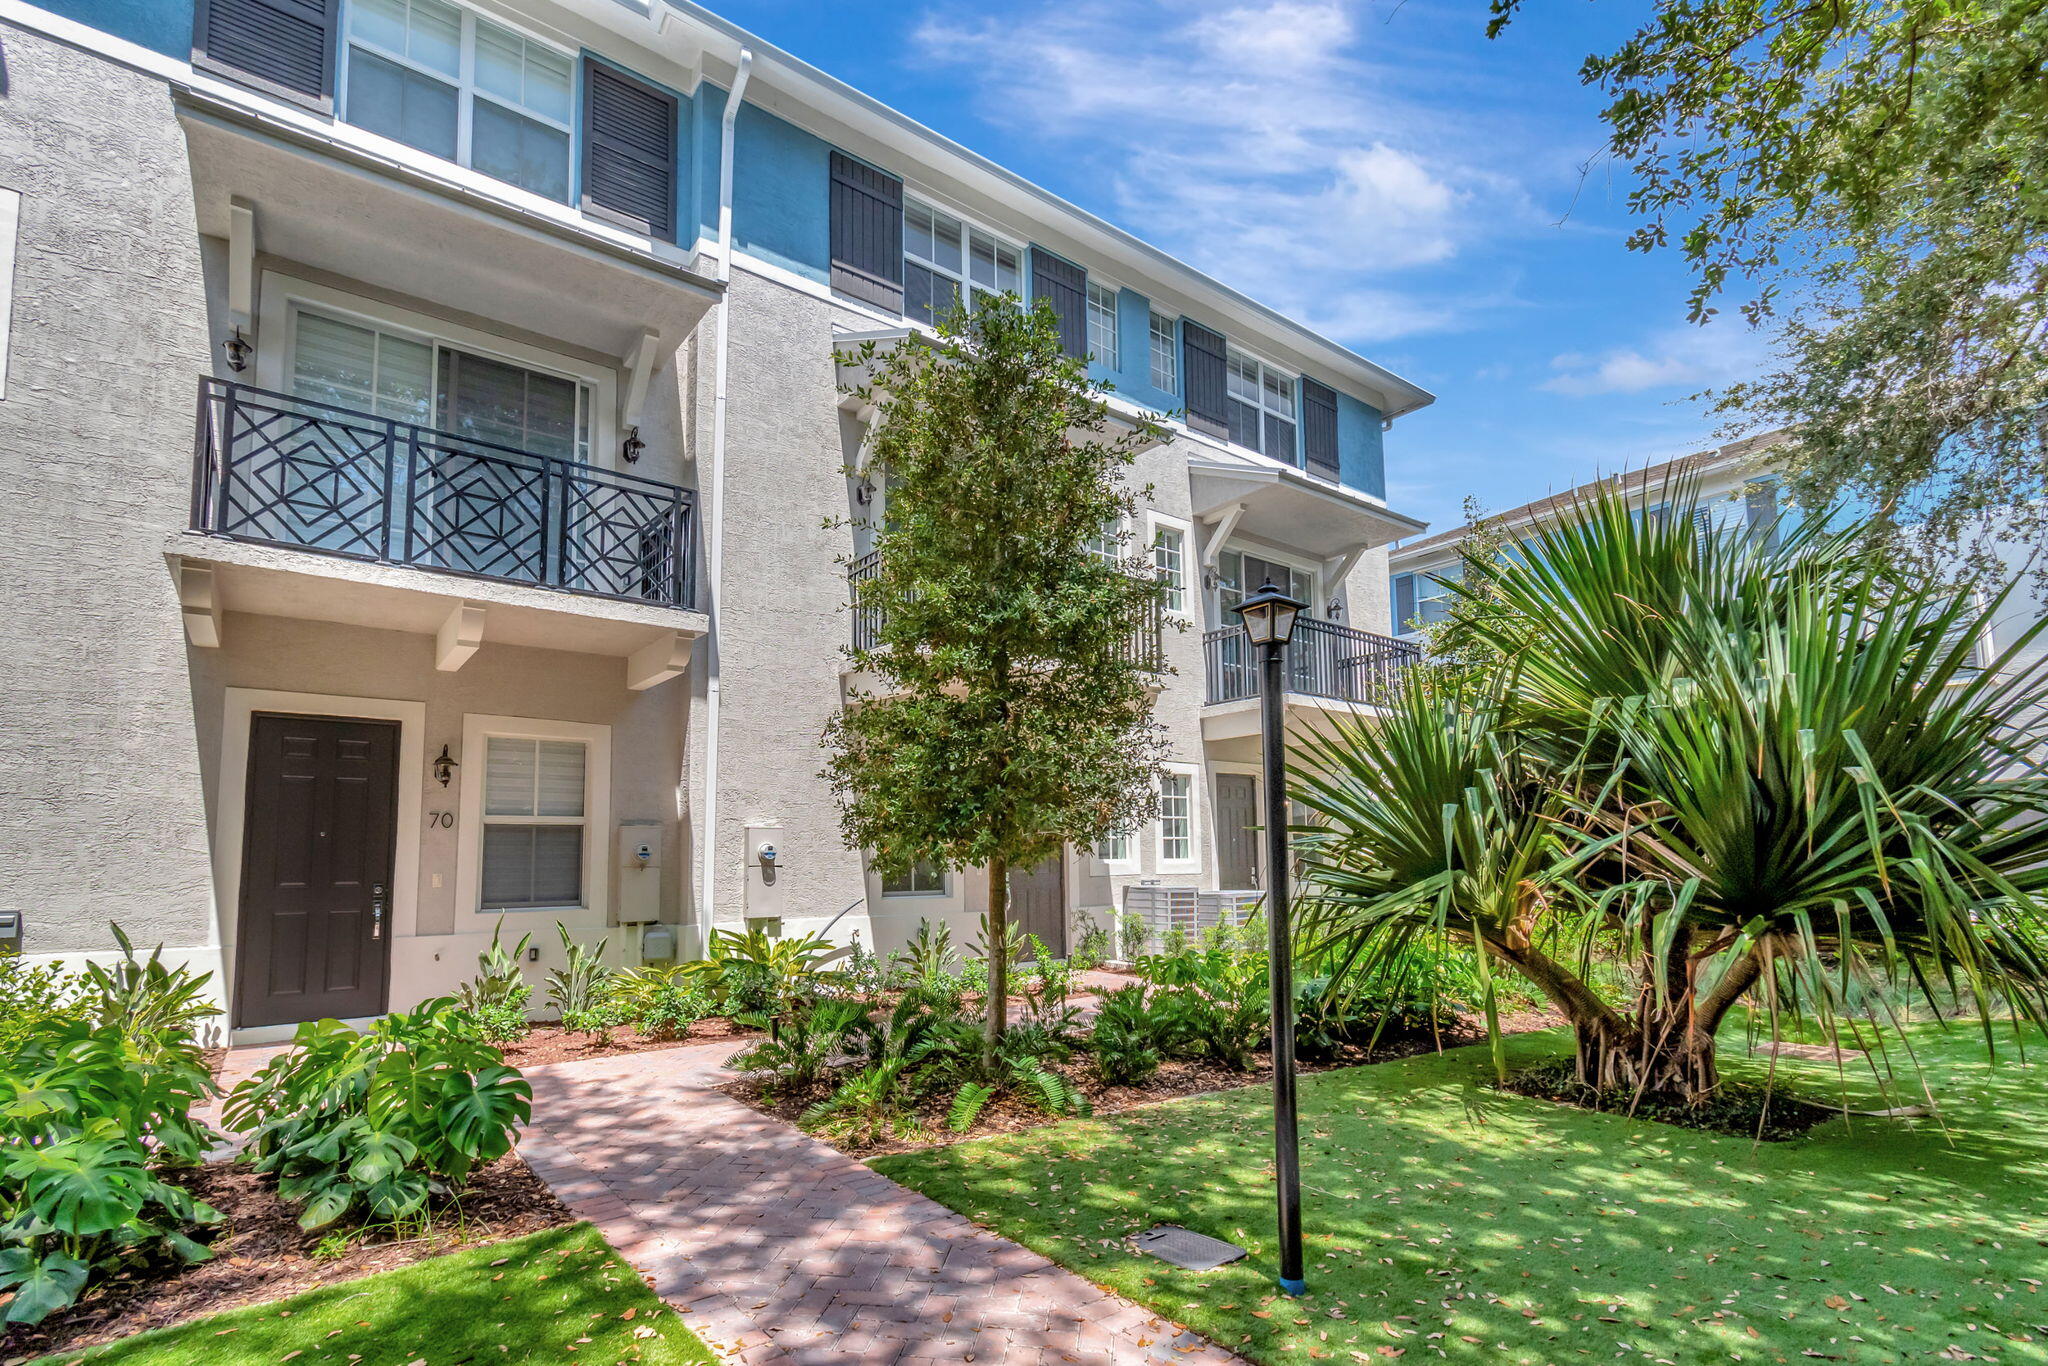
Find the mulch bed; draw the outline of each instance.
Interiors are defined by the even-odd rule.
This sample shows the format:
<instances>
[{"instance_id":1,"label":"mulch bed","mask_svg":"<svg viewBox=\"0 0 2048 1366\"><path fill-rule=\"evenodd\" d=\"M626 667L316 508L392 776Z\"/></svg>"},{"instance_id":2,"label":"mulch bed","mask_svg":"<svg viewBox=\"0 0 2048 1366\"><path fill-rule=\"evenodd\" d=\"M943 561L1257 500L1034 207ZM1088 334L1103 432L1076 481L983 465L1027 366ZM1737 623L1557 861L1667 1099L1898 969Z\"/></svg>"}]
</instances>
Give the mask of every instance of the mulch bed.
<instances>
[{"instance_id":1,"label":"mulch bed","mask_svg":"<svg viewBox=\"0 0 2048 1366\"><path fill-rule=\"evenodd\" d=\"M0 1365L13 1366L47 1353L79 1350L228 1309L285 1299L316 1287L391 1269L462 1247L497 1242L576 1222L576 1218L515 1153L477 1171L459 1199L438 1209L424 1234L399 1238L388 1232L366 1233L339 1256L315 1256L315 1250L338 1226L311 1232L298 1228L298 1208L277 1198L272 1181L235 1164L219 1163L174 1174L171 1178L226 1216L210 1233L215 1259L194 1266L160 1265L125 1273L96 1287L78 1304L33 1326L0 1330Z\"/></svg>"},{"instance_id":2,"label":"mulch bed","mask_svg":"<svg viewBox=\"0 0 2048 1366\"><path fill-rule=\"evenodd\" d=\"M1168 1059L1147 1082L1134 1086L1108 1086L1095 1077L1084 1049L1077 1049L1072 1061L1053 1067L1087 1096L1096 1115L1110 1114L1168 1100L1271 1084L1270 1058L1262 1052L1254 1057L1251 1071L1237 1071L1207 1060ZM969 1131L957 1134L946 1126L950 1092L927 1097L915 1111L924 1132L918 1139L897 1139L874 1145L839 1140L822 1133L814 1136L846 1153L863 1158L889 1153L909 1152L1062 1122L1012 1096L992 1101ZM1383 1036L1372 1048L1348 1047L1331 1058L1298 1062L1298 1073L1307 1074L1398 1059L1483 1041L1486 1036L1483 1023L1470 1018L1442 1030ZM741 1075L718 1088L740 1102L794 1126L807 1109L832 1093L837 1083L829 1080L801 1093L779 1089L767 1075ZM1533 1011L1524 1016L1504 1017L1503 1028L1511 1032L1554 1026L1556 1019Z\"/></svg>"},{"instance_id":3,"label":"mulch bed","mask_svg":"<svg viewBox=\"0 0 2048 1366\"><path fill-rule=\"evenodd\" d=\"M1842 1113L1839 1109L1816 1104L1785 1092L1745 1082L1721 1081L1710 1095L1694 1104L1670 1095L1639 1094L1629 1087L1597 1088L1578 1081L1573 1063L1561 1060L1511 1073L1500 1089L1527 1097L1686 1128L1762 1141L1781 1141L1796 1138Z\"/></svg>"},{"instance_id":4,"label":"mulch bed","mask_svg":"<svg viewBox=\"0 0 2048 1366\"><path fill-rule=\"evenodd\" d=\"M501 1046L507 1064L518 1068L673 1048L691 1045L759 1037L759 1031L749 1029L721 1016L695 1022L682 1037L650 1037L629 1026L613 1030L610 1046L600 1046L595 1035L566 1029L557 1024L536 1024L525 1039Z\"/></svg>"}]
</instances>

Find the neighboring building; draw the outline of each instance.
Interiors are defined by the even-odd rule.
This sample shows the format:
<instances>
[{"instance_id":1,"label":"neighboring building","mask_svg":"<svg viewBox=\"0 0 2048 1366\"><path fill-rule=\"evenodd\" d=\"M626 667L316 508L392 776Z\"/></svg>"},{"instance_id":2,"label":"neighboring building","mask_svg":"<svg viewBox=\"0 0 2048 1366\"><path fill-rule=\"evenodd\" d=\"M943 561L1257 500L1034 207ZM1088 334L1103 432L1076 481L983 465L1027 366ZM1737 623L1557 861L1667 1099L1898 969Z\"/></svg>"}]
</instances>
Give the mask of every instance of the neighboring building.
<instances>
[{"instance_id":1,"label":"neighboring building","mask_svg":"<svg viewBox=\"0 0 2048 1366\"><path fill-rule=\"evenodd\" d=\"M1695 527L1703 536L1775 528L1781 513L1778 479L1771 467L1769 451L1779 434L1771 433L1620 474L1600 477L1557 494L1500 512L1482 510L1487 523L1512 543L1595 490L1620 489L1631 508L1658 516L1677 481L1688 481L1696 492ZM1396 545L1388 555L1390 577L1388 626L1395 636L1412 641L1446 618L1455 594L1447 585L1463 575L1462 548L1471 528L1461 527Z\"/></svg>"},{"instance_id":2,"label":"neighboring building","mask_svg":"<svg viewBox=\"0 0 2048 1366\"><path fill-rule=\"evenodd\" d=\"M1192 628L1166 632L1158 714L1173 748L1153 823L1018 878L1021 919L1057 944L1080 911L1102 920L1133 885L1213 889L1256 884L1255 682L1228 606L1268 574L1316 604L1292 677L1301 717L1365 701L1414 650L1357 628L1387 621L1385 544L1422 526L1385 505L1382 433L1429 394L687 3L571 0L0 0L0 264L13 263L0 321L0 523L18 627L7 645L0 821L25 953L69 958L110 949L109 920L217 975L243 1039L319 1015L370 1016L453 988L501 918L556 960L555 921L623 958L699 952L709 929L756 919L890 949L931 916L970 939L985 879L926 870L884 882L840 838L818 736L843 698L849 567L870 547L834 520L869 517L886 484L861 459L869 414L838 391L837 345L906 335L959 293L1010 289L1050 302L1123 413L1181 414L1135 472L1156 494L1132 534L1154 550L1171 610Z\"/></svg>"}]
</instances>

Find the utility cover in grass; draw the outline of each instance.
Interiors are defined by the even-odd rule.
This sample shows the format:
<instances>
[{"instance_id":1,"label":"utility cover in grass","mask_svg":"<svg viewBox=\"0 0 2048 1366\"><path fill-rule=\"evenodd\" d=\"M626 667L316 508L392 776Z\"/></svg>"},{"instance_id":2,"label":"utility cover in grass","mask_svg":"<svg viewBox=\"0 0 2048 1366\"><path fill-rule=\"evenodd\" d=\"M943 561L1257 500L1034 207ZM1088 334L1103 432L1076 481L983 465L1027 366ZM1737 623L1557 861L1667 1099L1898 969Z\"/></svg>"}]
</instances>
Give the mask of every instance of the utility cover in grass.
<instances>
[{"instance_id":1,"label":"utility cover in grass","mask_svg":"<svg viewBox=\"0 0 2048 1366\"><path fill-rule=\"evenodd\" d=\"M1242 1258L1246 1250L1235 1245L1179 1226L1161 1225L1133 1236L1133 1243L1139 1250L1186 1270L1197 1271L1211 1270Z\"/></svg>"},{"instance_id":2,"label":"utility cover in grass","mask_svg":"<svg viewBox=\"0 0 2048 1366\"><path fill-rule=\"evenodd\" d=\"M551 1366L579 1362L632 1363L636 1366L707 1366L717 1360L587 1223L424 1260L392 1271L327 1286L284 1301L236 1310L82 1351L61 1352L40 1358L33 1366L68 1366L75 1362L121 1366L452 1366Z\"/></svg>"}]
</instances>

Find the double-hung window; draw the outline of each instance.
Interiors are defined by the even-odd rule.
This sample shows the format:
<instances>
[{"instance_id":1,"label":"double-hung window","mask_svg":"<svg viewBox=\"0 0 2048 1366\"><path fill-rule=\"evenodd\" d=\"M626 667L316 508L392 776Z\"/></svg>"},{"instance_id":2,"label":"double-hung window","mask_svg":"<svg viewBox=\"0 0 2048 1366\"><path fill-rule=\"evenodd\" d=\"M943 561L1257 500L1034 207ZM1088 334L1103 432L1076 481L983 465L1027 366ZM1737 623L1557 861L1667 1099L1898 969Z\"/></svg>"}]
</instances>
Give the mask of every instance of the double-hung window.
<instances>
[{"instance_id":1,"label":"double-hung window","mask_svg":"<svg viewBox=\"0 0 2048 1366\"><path fill-rule=\"evenodd\" d=\"M589 747L585 741L492 736L487 739L482 820L481 908L485 911L577 907L585 904L584 862L587 842L586 775Z\"/></svg>"},{"instance_id":2,"label":"double-hung window","mask_svg":"<svg viewBox=\"0 0 2048 1366\"><path fill-rule=\"evenodd\" d=\"M912 199L904 207L904 314L933 324L964 297L971 311L981 296L1004 293L1023 294L1020 249L941 211Z\"/></svg>"},{"instance_id":3,"label":"double-hung window","mask_svg":"<svg viewBox=\"0 0 2048 1366\"><path fill-rule=\"evenodd\" d=\"M1174 320L1152 311L1149 316L1149 378L1153 387L1169 394L1178 394L1179 349Z\"/></svg>"},{"instance_id":4,"label":"double-hung window","mask_svg":"<svg viewBox=\"0 0 2048 1366\"><path fill-rule=\"evenodd\" d=\"M1113 371L1120 369L1117 317L1118 294L1115 289L1090 281L1087 287L1087 329L1089 350L1096 365Z\"/></svg>"},{"instance_id":5,"label":"double-hung window","mask_svg":"<svg viewBox=\"0 0 2048 1366\"><path fill-rule=\"evenodd\" d=\"M942 866L926 861L919 861L901 872L884 875L881 884L882 895L886 897L929 896L942 896L948 893L946 871Z\"/></svg>"},{"instance_id":6,"label":"double-hung window","mask_svg":"<svg viewBox=\"0 0 2048 1366\"><path fill-rule=\"evenodd\" d=\"M1288 463L1297 464L1295 378L1233 350L1227 355L1227 385L1230 441Z\"/></svg>"},{"instance_id":7,"label":"double-hung window","mask_svg":"<svg viewBox=\"0 0 2048 1366\"><path fill-rule=\"evenodd\" d=\"M1159 853L1162 861L1181 862L1192 860L1194 845L1193 779L1191 774L1168 772L1161 776L1159 812Z\"/></svg>"},{"instance_id":8,"label":"double-hung window","mask_svg":"<svg viewBox=\"0 0 2048 1366\"><path fill-rule=\"evenodd\" d=\"M444 0L351 0L342 116L350 123L560 202L568 201L573 57Z\"/></svg>"},{"instance_id":9,"label":"double-hung window","mask_svg":"<svg viewBox=\"0 0 2048 1366\"><path fill-rule=\"evenodd\" d=\"M1185 532L1177 527L1161 525L1155 527L1152 552L1155 570L1160 583L1165 606L1169 611L1180 612L1184 610L1186 581L1185 558Z\"/></svg>"}]
</instances>

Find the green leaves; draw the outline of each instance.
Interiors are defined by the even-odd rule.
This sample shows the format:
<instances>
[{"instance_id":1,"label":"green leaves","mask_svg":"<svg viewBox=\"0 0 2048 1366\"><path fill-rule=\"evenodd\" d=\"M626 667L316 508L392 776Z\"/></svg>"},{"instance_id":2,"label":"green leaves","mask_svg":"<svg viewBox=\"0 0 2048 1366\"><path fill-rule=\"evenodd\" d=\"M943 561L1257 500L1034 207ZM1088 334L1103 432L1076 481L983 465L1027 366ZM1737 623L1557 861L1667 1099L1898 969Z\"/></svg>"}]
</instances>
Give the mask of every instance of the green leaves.
<instances>
[{"instance_id":1,"label":"green leaves","mask_svg":"<svg viewBox=\"0 0 2048 1366\"><path fill-rule=\"evenodd\" d=\"M517 1071L503 1065L501 1052L479 1039L475 1020L449 999L429 1001L414 1012L390 1015L363 1034L330 1020L300 1027L293 1047L235 1090L226 1109L230 1124L250 1136L243 1154L258 1170L278 1174L280 1194L305 1203L300 1222L306 1228L325 1227L362 1206L380 1220L398 1219L418 1212L438 1186L459 1186L479 1163L491 1162L509 1151L516 1129L530 1118L531 1087Z\"/></svg>"},{"instance_id":2,"label":"green leaves","mask_svg":"<svg viewBox=\"0 0 2048 1366\"><path fill-rule=\"evenodd\" d=\"M20 1183L26 1205L55 1231L68 1236L85 1237L110 1232L130 1222L141 1210L155 1181L143 1168L141 1151L125 1139L74 1139L10 1153L5 1169L8 1181Z\"/></svg>"},{"instance_id":3,"label":"green leaves","mask_svg":"<svg viewBox=\"0 0 2048 1366\"><path fill-rule=\"evenodd\" d=\"M0 1247L0 1291L13 1290L14 1297L7 1307L3 1322L36 1324L53 1312L73 1303L84 1288L89 1272L87 1264L69 1256L54 1254L39 1257L24 1246Z\"/></svg>"}]
</instances>

